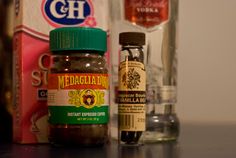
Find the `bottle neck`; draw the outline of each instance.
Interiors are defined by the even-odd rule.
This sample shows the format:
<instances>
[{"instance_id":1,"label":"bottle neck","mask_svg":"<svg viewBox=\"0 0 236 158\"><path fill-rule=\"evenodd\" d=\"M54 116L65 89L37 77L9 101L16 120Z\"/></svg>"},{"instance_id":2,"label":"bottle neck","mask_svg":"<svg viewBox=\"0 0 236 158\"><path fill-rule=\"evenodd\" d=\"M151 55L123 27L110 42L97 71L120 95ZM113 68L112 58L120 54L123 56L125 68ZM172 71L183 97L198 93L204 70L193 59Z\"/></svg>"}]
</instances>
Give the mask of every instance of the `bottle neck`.
<instances>
[{"instance_id":1,"label":"bottle neck","mask_svg":"<svg viewBox=\"0 0 236 158\"><path fill-rule=\"evenodd\" d=\"M139 48L143 48L143 46L141 45L133 45L125 44L127 45L122 45L122 48L132 48L130 49L134 48L132 49Z\"/></svg>"},{"instance_id":2,"label":"bottle neck","mask_svg":"<svg viewBox=\"0 0 236 158\"><path fill-rule=\"evenodd\" d=\"M68 56L66 55L72 56L76 56L81 55L81 56L85 55L89 56L87 55L92 56L103 56L104 52L95 51L91 50L64 50L64 51L62 50L60 51L54 51L53 50L52 55L63 55Z\"/></svg>"},{"instance_id":3,"label":"bottle neck","mask_svg":"<svg viewBox=\"0 0 236 158\"><path fill-rule=\"evenodd\" d=\"M136 45L122 45L120 54L120 58L121 62L124 61L136 61L144 63L144 53L143 53L144 51L142 46Z\"/></svg>"}]
</instances>

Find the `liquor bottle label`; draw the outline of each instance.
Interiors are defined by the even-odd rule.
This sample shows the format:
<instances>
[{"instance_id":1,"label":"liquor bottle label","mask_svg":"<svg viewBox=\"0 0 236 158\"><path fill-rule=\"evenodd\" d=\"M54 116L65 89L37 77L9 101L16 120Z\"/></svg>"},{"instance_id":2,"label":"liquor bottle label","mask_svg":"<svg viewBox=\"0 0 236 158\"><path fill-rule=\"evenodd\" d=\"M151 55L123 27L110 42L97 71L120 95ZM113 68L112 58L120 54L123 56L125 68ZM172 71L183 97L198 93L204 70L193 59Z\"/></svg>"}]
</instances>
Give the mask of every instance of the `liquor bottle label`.
<instances>
[{"instance_id":1,"label":"liquor bottle label","mask_svg":"<svg viewBox=\"0 0 236 158\"><path fill-rule=\"evenodd\" d=\"M161 24L162 23L169 20L169 0L124 0L124 13L125 19L133 24L149 29Z\"/></svg>"}]
</instances>

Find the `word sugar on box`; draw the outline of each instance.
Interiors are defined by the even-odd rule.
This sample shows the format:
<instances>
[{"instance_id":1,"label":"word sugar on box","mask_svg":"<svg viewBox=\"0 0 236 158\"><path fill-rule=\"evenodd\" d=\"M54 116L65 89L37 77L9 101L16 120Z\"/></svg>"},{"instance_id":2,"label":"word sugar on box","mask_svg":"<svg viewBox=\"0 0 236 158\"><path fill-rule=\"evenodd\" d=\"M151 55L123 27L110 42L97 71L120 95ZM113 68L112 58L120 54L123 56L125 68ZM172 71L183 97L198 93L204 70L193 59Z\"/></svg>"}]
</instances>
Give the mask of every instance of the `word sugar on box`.
<instances>
[{"instance_id":1,"label":"word sugar on box","mask_svg":"<svg viewBox=\"0 0 236 158\"><path fill-rule=\"evenodd\" d=\"M60 27L98 27L108 32L108 0L31 0L15 0L15 16L14 41L14 57L13 61L14 83L14 104L13 129L13 136L14 142L27 144L30 143L44 143L48 142L47 103L47 76L50 63L49 48L49 34L50 30Z\"/></svg>"}]
</instances>

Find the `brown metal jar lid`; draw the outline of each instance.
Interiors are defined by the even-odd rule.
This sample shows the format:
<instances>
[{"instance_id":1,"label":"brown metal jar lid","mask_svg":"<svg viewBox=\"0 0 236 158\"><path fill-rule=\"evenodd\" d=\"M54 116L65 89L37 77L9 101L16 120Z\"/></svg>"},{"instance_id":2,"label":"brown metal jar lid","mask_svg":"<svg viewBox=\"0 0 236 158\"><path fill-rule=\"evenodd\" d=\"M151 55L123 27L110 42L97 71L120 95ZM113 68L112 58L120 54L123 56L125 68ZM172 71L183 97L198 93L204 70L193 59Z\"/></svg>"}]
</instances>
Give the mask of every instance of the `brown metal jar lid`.
<instances>
[{"instance_id":1,"label":"brown metal jar lid","mask_svg":"<svg viewBox=\"0 0 236 158\"><path fill-rule=\"evenodd\" d=\"M123 32L119 34L119 44L124 45L136 45L140 46L145 45L145 33L139 32Z\"/></svg>"}]
</instances>

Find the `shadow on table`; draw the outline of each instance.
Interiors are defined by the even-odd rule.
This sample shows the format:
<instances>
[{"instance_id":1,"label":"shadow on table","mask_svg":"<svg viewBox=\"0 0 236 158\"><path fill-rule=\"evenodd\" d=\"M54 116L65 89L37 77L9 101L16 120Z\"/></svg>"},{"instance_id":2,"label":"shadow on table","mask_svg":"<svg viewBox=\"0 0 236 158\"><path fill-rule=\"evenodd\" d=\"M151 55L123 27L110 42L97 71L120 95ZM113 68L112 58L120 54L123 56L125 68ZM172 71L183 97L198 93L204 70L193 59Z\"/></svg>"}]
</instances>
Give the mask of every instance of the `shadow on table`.
<instances>
[{"instance_id":1,"label":"shadow on table","mask_svg":"<svg viewBox=\"0 0 236 158\"><path fill-rule=\"evenodd\" d=\"M119 146L115 141L110 144L102 147L72 147L68 148L60 147L53 147L49 145L19 145L15 144L3 145L0 146L0 158L179 158L179 147L178 143L174 142L163 143L153 144L146 144L142 146L135 147L125 146Z\"/></svg>"},{"instance_id":2,"label":"shadow on table","mask_svg":"<svg viewBox=\"0 0 236 158\"><path fill-rule=\"evenodd\" d=\"M110 158L152 158L179 158L180 151L179 146L177 142L164 142L166 143L150 144L146 144L142 146L133 147L125 146L121 146L113 145L109 147L113 148L109 150Z\"/></svg>"}]
</instances>

